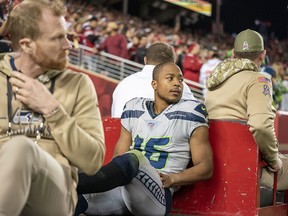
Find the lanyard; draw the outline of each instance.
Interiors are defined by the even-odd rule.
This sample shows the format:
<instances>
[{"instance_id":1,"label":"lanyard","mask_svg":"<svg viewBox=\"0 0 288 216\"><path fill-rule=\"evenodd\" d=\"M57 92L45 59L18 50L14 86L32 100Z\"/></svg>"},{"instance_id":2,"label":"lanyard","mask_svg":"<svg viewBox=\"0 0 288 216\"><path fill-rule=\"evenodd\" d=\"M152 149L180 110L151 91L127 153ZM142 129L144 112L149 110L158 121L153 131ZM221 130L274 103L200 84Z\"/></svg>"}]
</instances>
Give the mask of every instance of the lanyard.
<instances>
[{"instance_id":1,"label":"lanyard","mask_svg":"<svg viewBox=\"0 0 288 216\"><path fill-rule=\"evenodd\" d=\"M7 74L7 95L8 121L8 126L7 135L10 136L11 136L12 132L12 87L9 81L10 79L10 78ZM42 121L36 132L36 139L38 140L40 139L44 129L44 119L42 114L38 114L42 116ZM53 94L54 92L55 85L55 81L56 77L52 77L54 78L51 78L51 85L49 89L50 93ZM18 71L15 65L14 58L11 58L10 61L11 66L13 71Z\"/></svg>"}]
</instances>

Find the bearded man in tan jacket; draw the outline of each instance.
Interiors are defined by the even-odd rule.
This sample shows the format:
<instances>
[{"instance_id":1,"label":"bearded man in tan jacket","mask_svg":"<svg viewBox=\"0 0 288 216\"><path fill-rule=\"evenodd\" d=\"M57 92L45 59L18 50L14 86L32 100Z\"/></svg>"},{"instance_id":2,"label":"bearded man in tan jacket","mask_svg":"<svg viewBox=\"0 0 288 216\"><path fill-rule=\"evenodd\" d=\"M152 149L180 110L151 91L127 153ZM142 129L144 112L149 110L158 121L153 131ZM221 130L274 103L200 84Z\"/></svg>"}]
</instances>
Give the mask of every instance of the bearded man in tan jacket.
<instances>
[{"instance_id":1,"label":"bearded man in tan jacket","mask_svg":"<svg viewBox=\"0 0 288 216\"><path fill-rule=\"evenodd\" d=\"M69 42L67 38L67 26L64 19L66 8L61 0L25 0L16 6L10 14L8 20L8 29L15 52L0 56L0 180L1 184L0 197L0 216L30 215L55 216L73 216L77 200L76 188L78 179L76 170L80 169L87 174L93 175L102 165L105 152L103 127L99 110L97 97L92 83L87 75L67 70Z\"/></svg>"}]
</instances>

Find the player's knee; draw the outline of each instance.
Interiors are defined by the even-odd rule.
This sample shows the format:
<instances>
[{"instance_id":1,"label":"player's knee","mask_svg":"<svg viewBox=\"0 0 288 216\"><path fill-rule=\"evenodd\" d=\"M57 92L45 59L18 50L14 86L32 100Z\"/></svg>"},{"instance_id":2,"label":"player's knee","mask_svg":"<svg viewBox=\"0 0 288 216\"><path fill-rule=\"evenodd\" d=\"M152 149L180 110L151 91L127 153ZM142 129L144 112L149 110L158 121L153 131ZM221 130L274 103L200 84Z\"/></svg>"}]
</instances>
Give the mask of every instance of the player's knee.
<instances>
[{"instance_id":1,"label":"player's knee","mask_svg":"<svg viewBox=\"0 0 288 216\"><path fill-rule=\"evenodd\" d=\"M139 167L139 162L138 158L135 154L127 153L122 155L121 155L114 158L112 161L113 162L117 163L121 168L127 180L126 179L127 184L137 175Z\"/></svg>"},{"instance_id":2,"label":"player's knee","mask_svg":"<svg viewBox=\"0 0 288 216\"><path fill-rule=\"evenodd\" d=\"M143 152L134 149L132 150L131 150L128 152L134 155L138 158L139 164L139 166L145 166L146 164L150 164L149 160L141 153Z\"/></svg>"}]
</instances>

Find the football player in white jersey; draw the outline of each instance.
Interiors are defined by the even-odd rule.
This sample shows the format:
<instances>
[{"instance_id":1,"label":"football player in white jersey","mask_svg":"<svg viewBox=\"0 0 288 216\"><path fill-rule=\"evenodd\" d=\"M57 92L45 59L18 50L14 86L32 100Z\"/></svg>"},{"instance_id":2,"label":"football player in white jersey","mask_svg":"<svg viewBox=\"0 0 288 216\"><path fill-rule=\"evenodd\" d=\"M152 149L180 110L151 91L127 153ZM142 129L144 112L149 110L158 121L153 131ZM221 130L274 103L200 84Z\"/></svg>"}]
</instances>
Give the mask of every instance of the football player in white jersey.
<instances>
[{"instance_id":1,"label":"football player in white jersey","mask_svg":"<svg viewBox=\"0 0 288 216\"><path fill-rule=\"evenodd\" d=\"M167 215L171 207L173 193L181 186L208 179L213 175L213 158L208 135L207 113L204 105L194 100L185 100L181 99L183 88L183 76L179 67L175 64L170 62L157 65L153 71L152 87L155 92L155 100L143 98L135 98L127 102L121 117L121 134L115 148L115 156L111 162L101 168L99 172L94 176L79 175L78 194L84 194L88 201L88 208L85 213L96 215L125 214L152 216ZM193 166L186 168L191 159Z\"/></svg>"}]
</instances>

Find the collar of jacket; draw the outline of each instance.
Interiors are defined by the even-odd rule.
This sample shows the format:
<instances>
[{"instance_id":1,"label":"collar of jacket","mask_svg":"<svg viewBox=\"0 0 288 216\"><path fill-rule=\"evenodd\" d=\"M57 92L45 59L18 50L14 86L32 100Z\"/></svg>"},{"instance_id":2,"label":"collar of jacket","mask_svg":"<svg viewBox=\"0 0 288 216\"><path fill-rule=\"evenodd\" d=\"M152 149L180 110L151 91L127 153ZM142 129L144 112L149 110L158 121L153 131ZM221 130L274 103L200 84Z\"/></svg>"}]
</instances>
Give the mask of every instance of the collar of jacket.
<instances>
[{"instance_id":1,"label":"collar of jacket","mask_svg":"<svg viewBox=\"0 0 288 216\"><path fill-rule=\"evenodd\" d=\"M218 86L230 77L239 72L246 70L253 72L259 72L258 66L252 61L248 59L236 58L235 59L229 58L219 63L209 76L207 80L206 85L208 89L212 89Z\"/></svg>"},{"instance_id":2,"label":"collar of jacket","mask_svg":"<svg viewBox=\"0 0 288 216\"><path fill-rule=\"evenodd\" d=\"M0 57L0 73L4 73L6 75L10 77L11 75L12 69L10 63L10 59L14 57L15 55L15 53L11 53L7 54L1 54ZM46 83L50 81L51 79L51 78L55 77L64 71L65 70L49 70L35 78L36 79L40 82L42 83Z\"/></svg>"}]
</instances>

